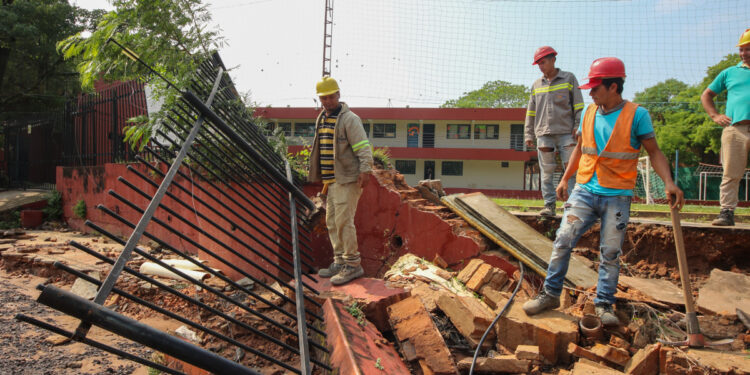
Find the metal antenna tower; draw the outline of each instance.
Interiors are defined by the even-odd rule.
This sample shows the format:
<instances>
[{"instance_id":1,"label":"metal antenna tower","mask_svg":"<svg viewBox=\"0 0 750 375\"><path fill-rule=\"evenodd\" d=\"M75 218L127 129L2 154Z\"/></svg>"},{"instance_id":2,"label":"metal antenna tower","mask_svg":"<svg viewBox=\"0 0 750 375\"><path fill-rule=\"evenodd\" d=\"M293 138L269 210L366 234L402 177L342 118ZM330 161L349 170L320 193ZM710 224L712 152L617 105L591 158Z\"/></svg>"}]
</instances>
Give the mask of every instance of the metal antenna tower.
<instances>
[{"instance_id":1,"label":"metal antenna tower","mask_svg":"<svg viewBox=\"0 0 750 375\"><path fill-rule=\"evenodd\" d=\"M323 57L322 76L330 76L331 72L331 54L332 40L333 18L333 0L326 0L324 19L324 29L323 52Z\"/></svg>"}]
</instances>

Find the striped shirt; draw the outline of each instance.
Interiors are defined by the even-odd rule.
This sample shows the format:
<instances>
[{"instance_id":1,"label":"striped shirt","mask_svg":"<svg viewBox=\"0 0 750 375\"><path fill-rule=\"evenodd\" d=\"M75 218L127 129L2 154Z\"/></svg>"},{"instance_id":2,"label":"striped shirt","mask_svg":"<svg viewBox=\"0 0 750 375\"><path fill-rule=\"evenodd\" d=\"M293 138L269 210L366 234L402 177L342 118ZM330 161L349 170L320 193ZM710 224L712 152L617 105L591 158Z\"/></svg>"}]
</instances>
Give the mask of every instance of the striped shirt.
<instances>
[{"instance_id":1,"label":"striped shirt","mask_svg":"<svg viewBox=\"0 0 750 375\"><path fill-rule=\"evenodd\" d=\"M330 114L324 114L318 127L318 135L320 142L320 166L322 182L325 184L335 183L334 158L334 148L335 144L334 140L335 136L335 126L340 109Z\"/></svg>"}]
</instances>

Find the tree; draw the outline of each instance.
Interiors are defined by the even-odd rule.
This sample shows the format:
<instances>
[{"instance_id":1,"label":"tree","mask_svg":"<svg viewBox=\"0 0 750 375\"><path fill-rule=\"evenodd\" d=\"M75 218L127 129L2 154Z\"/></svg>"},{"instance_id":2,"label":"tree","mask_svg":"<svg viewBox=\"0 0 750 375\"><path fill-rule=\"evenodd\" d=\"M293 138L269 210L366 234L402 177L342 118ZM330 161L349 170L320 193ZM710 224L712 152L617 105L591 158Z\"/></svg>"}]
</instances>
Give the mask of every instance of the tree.
<instances>
[{"instance_id":1,"label":"tree","mask_svg":"<svg viewBox=\"0 0 750 375\"><path fill-rule=\"evenodd\" d=\"M104 15L89 37L80 33L73 35L58 43L58 48L65 58L76 61L83 89L91 89L96 80L112 81L153 78L149 70L126 56L118 47L109 41L113 39L126 47L152 68L180 88L186 88L198 65L205 60L222 45L223 41L217 30L209 27L211 16L205 5L199 0L153 0L149 1L127 0L111 0L115 10ZM153 125L157 123L159 116L127 128L126 137L133 145L145 143L150 137ZM177 93L159 79L151 79L149 83L157 96L165 100L164 109L177 98Z\"/></svg>"},{"instance_id":2,"label":"tree","mask_svg":"<svg viewBox=\"0 0 750 375\"><path fill-rule=\"evenodd\" d=\"M705 112L700 101L700 95L722 70L738 63L740 59L738 54L730 54L716 64L707 69L707 74L700 83L693 85L688 85L677 80L671 79L648 88L634 96L634 102L641 104L650 111L659 146L673 163L676 150L680 150L680 160L683 165L694 165L699 162L712 163L717 163L721 144L721 127L715 124ZM716 100L718 110L722 111L725 106L726 98L726 93L721 93Z\"/></svg>"},{"instance_id":3,"label":"tree","mask_svg":"<svg viewBox=\"0 0 750 375\"><path fill-rule=\"evenodd\" d=\"M0 113L19 112L42 112L59 106L66 101L66 96L75 93L77 86L76 74L73 65L65 62L55 49L56 42L71 34L81 32L105 11L90 11L69 5L67 0L3 0L0 10Z\"/></svg>"},{"instance_id":4,"label":"tree","mask_svg":"<svg viewBox=\"0 0 750 375\"><path fill-rule=\"evenodd\" d=\"M464 93L460 98L446 101L440 108L501 108L524 107L527 105L529 98L531 92L528 87L521 85L517 85L501 80L486 82L480 89Z\"/></svg>"}]
</instances>

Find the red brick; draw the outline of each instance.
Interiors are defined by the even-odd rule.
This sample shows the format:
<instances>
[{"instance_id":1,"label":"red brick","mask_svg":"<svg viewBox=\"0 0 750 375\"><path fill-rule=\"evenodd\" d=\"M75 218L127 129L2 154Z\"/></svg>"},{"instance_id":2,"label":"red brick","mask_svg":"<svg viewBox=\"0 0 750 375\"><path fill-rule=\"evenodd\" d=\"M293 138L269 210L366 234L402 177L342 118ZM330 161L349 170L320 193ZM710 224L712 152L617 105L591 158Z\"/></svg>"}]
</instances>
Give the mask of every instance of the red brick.
<instances>
[{"instance_id":1,"label":"red brick","mask_svg":"<svg viewBox=\"0 0 750 375\"><path fill-rule=\"evenodd\" d=\"M567 352L572 355L580 358L584 358L596 362L602 361L604 359L590 351L577 345L573 341L568 344Z\"/></svg>"},{"instance_id":2,"label":"red brick","mask_svg":"<svg viewBox=\"0 0 750 375\"><path fill-rule=\"evenodd\" d=\"M423 368L424 373L452 375L457 372L451 352L447 348L441 335L418 297L410 297L387 307L389 319L395 335L400 344L405 357L412 357L418 360L417 365ZM403 350L406 346L409 350Z\"/></svg>"},{"instance_id":3,"label":"red brick","mask_svg":"<svg viewBox=\"0 0 750 375\"><path fill-rule=\"evenodd\" d=\"M433 264L434 264L439 267L444 269L448 267L449 266L447 262L438 254L436 254L434 259L433 260Z\"/></svg>"},{"instance_id":4,"label":"red brick","mask_svg":"<svg viewBox=\"0 0 750 375\"><path fill-rule=\"evenodd\" d=\"M623 373L593 361L583 358L576 362L571 372L570 371L570 375L622 375Z\"/></svg>"},{"instance_id":5,"label":"red brick","mask_svg":"<svg viewBox=\"0 0 750 375\"><path fill-rule=\"evenodd\" d=\"M614 335L612 335L608 344L614 347L623 349L628 350L630 347L630 343L626 341L626 340Z\"/></svg>"},{"instance_id":6,"label":"red brick","mask_svg":"<svg viewBox=\"0 0 750 375\"><path fill-rule=\"evenodd\" d=\"M330 359L333 368L338 368L340 373L380 374L384 372L394 374L409 374L408 369L396 351L372 324L360 325L357 321L346 309L343 302L328 298L323 306L326 328L326 338L328 346L332 350ZM374 365L378 360L383 370L378 369Z\"/></svg>"},{"instance_id":7,"label":"red brick","mask_svg":"<svg viewBox=\"0 0 750 375\"><path fill-rule=\"evenodd\" d=\"M480 259L472 259L459 273L457 277L459 281L465 284L469 281L474 273L484 262Z\"/></svg>"},{"instance_id":8,"label":"red brick","mask_svg":"<svg viewBox=\"0 0 750 375\"><path fill-rule=\"evenodd\" d=\"M507 296L488 285L484 285L480 290L479 293L484 297L483 301L492 309L494 310L502 308L508 300Z\"/></svg>"},{"instance_id":9,"label":"red brick","mask_svg":"<svg viewBox=\"0 0 750 375\"><path fill-rule=\"evenodd\" d=\"M536 361L540 361L541 359L538 346L526 345L520 345L516 347L515 354L516 358L521 359Z\"/></svg>"},{"instance_id":10,"label":"red brick","mask_svg":"<svg viewBox=\"0 0 750 375\"><path fill-rule=\"evenodd\" d=\"M486 284L497 290L501 290L503 286L508 282L508 276L506 272L498 268L493 267L492 270L493 275L491 280Z\"/></svg>"},{"instance_id":11,"label":"red brick","mask_svg":"<svg viewBox=\"0 0 750 375\"><path fill-rule=\"evenodd\" d=\"M624 371L628 374L635 375L649 375L659 373L659 357L661 345L658 343L651 345L647 345L644 349L640 349L625 365Z\"/></svg>"},{"instance_id":12,"label":"red brick","mask_svg":"<svg viewBox=\"0 0 750 375\"><path fill-rule=\"evenodd\" d=\"M471 289L473 291L478 291L481 287L487 283L492 279L493 273L492 274L493 267L483 262L473 274L469 280L469 281L465 283L467 288Z\"/></svg>"},{"instance_id":13,"label":"red brick","mask_svg":"<svg viewBox=\"0 0 750 375\"><path fill-rule=\"evenodd\" d=\"M569 363L570 357L566 350L569 342L578 342L578 326L576 318L555 310L548 311L532 316L527 316L521 307L522 303L514 303L496 325L498 334L498 343L510 350L514 351L518 345L537 345L544 360L550 364L563 363Z\"/></svg>"},{"instance_id":14,"label":"red brick","mask_svg":"<svg viewBox=\"0 0 750 375\"><path fill-rule=\"evenodd\" d=\"M628 351L620 348L613 347L613 346L597 343L589 350L593 353L606 360L619 366L623 366L630 360L630 356Z\"/></svg>"},{"instance_id":15,"label":"red brick","mask_svg":"<svg viewBox=\"0 0 750 375\"><path fill-rule=\"evenodd\" d=\"M530 368L531 361L527 360L518 359L513 355L501 355L493 357L478 357L475 366L475 373L528 373ZM458 366L460 370L467 371L470 369L473 358L466 358L459 361Z\"/></svg>"},{"instance_id":16,"label":"red brick","mask_svg":"<svg viewBox=\"0 0 750 375\"><path fill-rule=\"evenodd\" d=\"M495 317L483 303L474 297L464 297L449 293L445 293L440 296L437 301L437 305L451 321L456 328L467 340L473 347L477 346L480 339ZM490 347L496 331L492 330L485 341L486 345Z\"/></svg>"}]
</instances>

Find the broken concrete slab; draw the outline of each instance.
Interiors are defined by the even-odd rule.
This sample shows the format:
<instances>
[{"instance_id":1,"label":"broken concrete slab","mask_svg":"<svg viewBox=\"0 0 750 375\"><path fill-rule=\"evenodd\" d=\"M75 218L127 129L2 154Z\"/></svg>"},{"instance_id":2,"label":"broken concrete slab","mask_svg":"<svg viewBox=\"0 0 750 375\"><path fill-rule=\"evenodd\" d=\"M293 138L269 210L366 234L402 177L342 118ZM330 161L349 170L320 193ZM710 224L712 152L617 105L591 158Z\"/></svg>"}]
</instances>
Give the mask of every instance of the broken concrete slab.
<instances>
[{"instance_id":1,"label":"broken concrete slab","mask_svg":"<svg viewBox=\"0 0 750 375\"><path fill-rule=\"evenodd\" d=\"M750 374L750 360L748 357L746 352L725 352L707 349L689 349L687 352L687 356L702 365L714 368L721 373L746 374Z\"/></svg>"},{"instance_id":2,"label":"broken concrete slab","mask_svg":"<svg viewBox=\"0 0 750 375\"><path fill-rule=\"evenodd\" d=\"M71 292L81 297L89 300L93 300L96 295L98 290L98 286L94 284L80 278L76 278L71 288ZM89 272L88 275L98 280L100 276L98 272Z\"/></svg>"},{"instance_id":3,"label":"broken concrete slab","mask_svg":"<svg viewBox=\"0 0 750 375\"><path fill-rule=\"evenodd\" d=\"M433 312L437 307L437 299L444 293L446 293L446 291L438 286L430 285L424 282L420 281L416 281L410 291L411 296L415 296L419 298L422 302L428 312Z\"/></svg>"},{"instance_id":4,"label":"broken concrete slab","mask_svg":"<svg viewBox=\"0 0 750 375\"><path fill-rule=\"evenodd\" d=\"M444 340L419 298L415 297L410 297L387 307L388 318L395 336L399 343L402 353L407 360L414 361L416 360L426 373L452 375L457 372L453 357Z\"/></svg>"},{"instance_id":5,"label":"broken concrete slab","mask_svg":"<svg viewBox=\"0 0 750 375\"><path fill-rule=\"evenodd\" d=\"M621 275L619 278L619 282L629 288L635 289L646 296L660 302L675 306L676 305L684 305L684 294L682 293L682 289L667 280L661 279L648 279Z\"/></svg>"},{"instance_id":6,"label":"broken concrete slab","mask_svg":"<svg viewBox=\"0 0 750 375\"><path fill-rule=\"evenodd\" d=\"M475 364L474 371L476 373L490 373L494 374L499 373L528 373L530 369L531 361L516 358L514 355L500 355L493 357L478 357ZM458 368L462 371L467 371L471 368L472 358L465 358L458 362Z\"/></svg>"},{"instance_id":7,"label":"broken concrete slab","mask_svg":"<svg viewBox=\"0 0 750 375\"><path fill-rule=\"evenodd\" d=\"M498 344L514 351L518 345L535 345L539 347L540 353L545 361L552 364L570 362L570 356L567 351L567 345L571 342L578 342L578 326L577 319L573 317L556 310L551 310L532 316L527 316L523 310L520 303L513 303L505 315L501 317L497 325Z\"/></svg>"},{"instance_id":8,"label":"broken concrete slab","mask_svg":"<svg viewBox=\"0 0 750 375\"><path fill-rule=\"evenodd\" d=\"M657 343L658 344L649 345L642 349L641 349L625 364L624 369L625 373L631 375L646 375L657 374L659 371L659 356L661 344Z\"/></svg>"},{"instance_id":9,"label":"broken concrete slab","mask_svg":"<svg viewBox=\"0 0 750 375\"><path fill-rule=\"evenodd\" d=\"M347 310L343 302L329 298L323 303L324 316L326 323L326 338L328 346L331 350L331 367L339 369L340 374L382 374L383 372L391 374L409 374L408 369L396 351L374 326L370 324L361 325Z\"/></svg>"},{"instance_id":10,"label":"broken concrete slab","mask_svg":"<svg viewBox=\"0 0 750 375\"><path fill-rule=\"evenodd\" d=\"M724 271L717 269L713 269L707 282L704 286L700 288L697 302L698 308L702 313L717 314L736 317L736 309L740 309L744 311L750 311L750 296L747 291L750 290L750 277L739 273L728 271Z\"/></svg>"},{"instance_id":11,"label":"broken concrete slab","mask_svg":"<svg viewBox=\"0 0 750 375\"><path fill-rule=\"evenodd\" d=\"M437 307L449 318L460 334L466 338L473 348L476 348L482 336L493 320L494 316L486 306L476 298L459 296L448 293L443 293L437 300ZM490 332L482 347L491 347L491 343L495 336L494 330Z\"/></svg>"}]
</instances>

